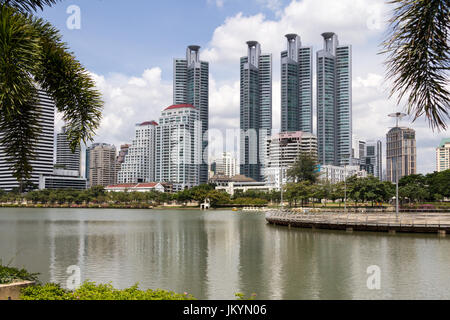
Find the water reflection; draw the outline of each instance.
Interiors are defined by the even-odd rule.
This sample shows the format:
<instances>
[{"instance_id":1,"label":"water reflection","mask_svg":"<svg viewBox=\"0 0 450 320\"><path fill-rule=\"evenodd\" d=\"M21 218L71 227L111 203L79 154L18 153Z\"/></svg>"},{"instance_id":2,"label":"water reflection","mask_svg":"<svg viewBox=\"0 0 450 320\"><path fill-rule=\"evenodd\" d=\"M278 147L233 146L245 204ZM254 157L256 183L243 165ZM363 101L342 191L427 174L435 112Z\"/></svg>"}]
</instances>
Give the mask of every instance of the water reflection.
<instances>
[{"instance_id":1,"label":"water reflection","mask_svg":"<svg viewBox=\"0 0 450 320\"><path fill-rule=\"evenodd\" d=\"M219 211L203 212L189 211L28 209L0 209L0 256L5 264L13 257L15 264L41 274L41 280L66 284L68 266L77 265L81 268L82 279L104 283L109 282L121 289L139 283L141 288L159 288L191 293L198 298L219 299L234 299L235 292L257 293L259 298L276 299L450 299L450 240L432 235L398 235L317 231L285 228L267 225L262 215ZM372 291L367 288L367 268L372 265L380 266L382 273L382 290Z\"/></svg>"}]
</instances>

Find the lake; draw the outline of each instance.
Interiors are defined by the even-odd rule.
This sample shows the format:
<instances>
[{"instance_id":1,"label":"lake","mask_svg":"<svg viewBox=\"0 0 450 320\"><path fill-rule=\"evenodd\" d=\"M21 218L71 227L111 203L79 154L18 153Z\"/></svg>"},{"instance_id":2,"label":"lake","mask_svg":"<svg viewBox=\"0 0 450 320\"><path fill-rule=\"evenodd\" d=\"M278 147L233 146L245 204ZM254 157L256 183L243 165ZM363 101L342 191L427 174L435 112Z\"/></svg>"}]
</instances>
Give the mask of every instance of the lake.
<instances>
[{"instance_id":1,"label":"lake","mask_svg":"<svg viewBox=\"0 0 450 320\"><path fill-rule=\"evenodd\" d=\"M181 293L187 292L200 299L235 299L234 293L257 294L258 299L450 299L450 238L435 235L366 233L349 233L336 231L292 229L268 225L263 214L226 211L168 210L40 209L0 208L0 257L5 265L12 260L11 265L24 267L31 272L40 272L40 281L61 283L64 287L68 278L67 268L74 265L80 268L82 281L89 280L101 283L111 282L115 287L126 288L138 283L141 289L165 289ZM380 289L367 285L369 279L380 279Z\"/></svg>"}]
</instances>

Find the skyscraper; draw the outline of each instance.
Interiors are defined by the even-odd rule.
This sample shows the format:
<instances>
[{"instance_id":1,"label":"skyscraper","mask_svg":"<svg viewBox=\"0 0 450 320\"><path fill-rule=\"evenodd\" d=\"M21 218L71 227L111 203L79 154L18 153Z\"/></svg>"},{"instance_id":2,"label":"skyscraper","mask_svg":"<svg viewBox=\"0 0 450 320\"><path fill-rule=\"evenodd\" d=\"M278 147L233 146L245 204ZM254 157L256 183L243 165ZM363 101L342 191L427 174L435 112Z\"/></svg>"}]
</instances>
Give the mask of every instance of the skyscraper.
<instances>
[{"instance_id":1,"label":"skyscraper","mask_svg":"<svg viewBox=\"0 0 450 320\"><path fill-rule=\"evenodd\" d=\"M56 165L66 170L71 170L80 172L81 149L79 145L73 153L68 140L68 136L67 131L65 126L62 127L62 132L57 134L57 140L56 161Z\"/></svg>"},{"instance_id":2,"label":"skyscraper","mask_svg":"<svg viewBox=\"0 0 450 320\"><path fill-rule=\"evenodd\" d=\"M450 169L450 138L445 138L447 139L442 139L442 140L439 146L436 150L437 171L440 172L445 171Z\"/></svg>"},{"instance_id":3,"label":"skyscraper","mask_svg":"<svg viewBox=\"0 0 450 320\"><path fill-rule=\"evenodd\" d=\"M118 184L129 183L134 183L155 182L155 151L156 129L158 125L155 121L148 121L137 125L136 124L135 133L135 137L131 146L128 150L128 154L126 155L118 173Z\"/></svg>"},{"instance_id":4,"label":"skyscraper","mask_svg":"<svg viewBox=\"0 0 450 320\"><path fill-rule=\"evenodd\" d=\"M395 183L398 175L398 180L405 176L416 174L417 170L416 138L415 131L414 129L402 127L394 127L387 133L387 180Z\"/></svg>"},{"instance_id":5,"label":"skyscraper","mask_svg":"<svg viewBox=\"0 0 450 320\"><path fill-rule=\"evenodd\" d=\"M313 133L312 114L313 107L312 94L312 47L302 47L300 37L296 34L287 34L287 50L281 53L281 132L290 132L299 131Z\"/></svg>"},{"instance_id":6,"label":"skyscraper","mask_svg":"<svg viewBox=\"0 0 450 320\"><path fill-rule=\"evenodd\" d=\"M259 43L255 41L247 41L248 49L248 55L241 58L240 65L240 127L241 131L240 144L240 173L257 181L262 181L265 162L266 138L271 135L272 125L272 57L269 53L265 55L261 54L261 48Z\"/></svg>"},{"instance_id":7,"label":"skyscraper","mask_svg":"<svg viewBox=\"0 0 450 320\"><path fill-rule=\"evenodd\" d=\"M112 145L104 144L98 144L89 149L89 182L90 186L105 186L112 185L117 183L117 177L116 154L116 147Z\"/></svg>"},{"instance_id":8,"label":"skyscraper","mask_svg":"<svg viewBox=\"0 0 450 320\"><path fill-rule=\"evenodd\" d=\"M49 175L53 174L54 150L54 127L55 107L54 103L48 95L42 91L38 91L38 100L36 109L38 113L40 129L41 130L34 145L33 151L36 158L30 161L32 168L32 170L30 182L34 184L37 188L39 185L39 179L40 175ZM9 191L20 186L13 174L10 161L9 162L4 153L4 147L0 144L0 189ZM1 128L0 130L0 136L2 136Z\"/></svg>"},{"instance_id":9,"label":"skyscraper","mask_svg":"<svg viewBox=\"0 0 450 320\"><path fill-rule=\"evenodd\" d=\"M365 146L365 161L362 163L363 169L367 171L367 173L373 175L383 181L382 152L382 141L368 141Z\"/></svg>"},{"instance_id":10,"label":"skyscraper","mask_svg":"<svg viewBox=\"0 0 450 320\"><path fill-rule=\"evenodd\" d=\"M331 32L322 33L324 40L324 49L317 52L317 133L318 139L319 161L322 164L341 165L347 165L351 163L352 145L352 49L350 45L339 45L337 35Z\"/></svg>"},{"instance_id":11,"label":"skyscraper","mask_svg":"<svg viewBox=\"0 0 450 320\"><path fill-rule=\"evenodd\" d=\"M200 184L207 183L208 179L208 141L207 132L209 128L209 62L200 61L199 46L192 45L187 48L186 59L174 59L174 68L173 101L174 105L189 104L197 108L199 112L202 125L202 163L200 166Z\"/></svg>"},{"instance_id":12,"label":"skyscraper","mask_svg":"<svg viewBox=\"0 0 450 320\"><path fill-rule=\"evenodd\" d=\"M187 104L180 104L171 106L163 110L160 117L159 124L156 128L156 162L155 181L162 182L172 183L175 190L183 190L200 184L201 142L200 138L202 129L200 122L200 111L194 106Z\"/></svg>"}]
</instances>

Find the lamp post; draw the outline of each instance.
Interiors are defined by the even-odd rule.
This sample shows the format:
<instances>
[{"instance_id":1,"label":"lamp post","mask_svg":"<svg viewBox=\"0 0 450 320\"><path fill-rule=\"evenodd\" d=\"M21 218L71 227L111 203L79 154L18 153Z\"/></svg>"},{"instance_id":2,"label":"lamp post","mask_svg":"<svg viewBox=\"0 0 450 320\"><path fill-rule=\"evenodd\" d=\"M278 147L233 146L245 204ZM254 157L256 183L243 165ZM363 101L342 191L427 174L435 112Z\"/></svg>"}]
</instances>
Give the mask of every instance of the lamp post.
<instances>
[{"instance_id":1,"label":"lamp post","mask_svg":"<svg viewBox=\"0 0 450 320\"><path fill-rule=\"evenodd\" d=\"M280 138L279 142L280 156L280 161L279 159L280 165L280 180L281 198L281 207L283 210L284 206L284 200L283 181L284 175L283 154L283 149L287 144L287 142L283 141L281 137Z\"/></svg>"},{"instance_id":2,"label":"lamp post","mask_svg":"<svg viewBox=\"0 0 450 320\"><path fill-rule=\"evenodd\" d=\"M344 214L347 214L347 186L346 182L347 176L347 169L346 171L347 166L345 163L344 168Z\"/></svg>"},{"instance_id":3,"label":"lamp post","mask_svg":"<svg viewBox=\"0 0 450 320\"><path fill-rule=\"evenodd\" d=\"M395 173L396 193L396 220L398 220L399 216L399 187L398 166L398 156L397 152L398 148L396 148L394 157L395 161ZM389 114L389 117L394 118L396 118L396 125L395 129L399 127L399 121L403 118L407 116L407 114L399 112L395 113Z\"/></svg>"}]
</instances>

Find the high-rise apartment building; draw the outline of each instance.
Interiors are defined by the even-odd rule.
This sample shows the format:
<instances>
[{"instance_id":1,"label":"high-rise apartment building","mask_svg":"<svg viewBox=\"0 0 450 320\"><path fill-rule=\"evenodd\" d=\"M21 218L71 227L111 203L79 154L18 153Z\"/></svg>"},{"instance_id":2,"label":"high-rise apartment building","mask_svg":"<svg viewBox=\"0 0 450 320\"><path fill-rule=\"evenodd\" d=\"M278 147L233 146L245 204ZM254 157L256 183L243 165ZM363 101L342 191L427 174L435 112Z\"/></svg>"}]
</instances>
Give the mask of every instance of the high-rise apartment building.
<instances>
[{"instance_id":1,"label":"high-rise apartment building","mask_svg":"<svg viewBox=\"0 0 450 320\"><path fill-rule=\"evenodd\" d=\"M353 135L352 144L352 155L351 159L350 164L353 165L357 166L363 164L365 160L366 148L366 141L363 140Z\"/></svg>"},{"instance_id":2,"label":"high-rise apartment building","mask_svg":"<svg viewBox=\"0 0 450 320\"><path fill-rule=\"evenodd\" d=\"M287 50L281 53L281 132L291 132L300 131L313 133L312 113L313 111L312 86L312 47L302 47L300 37L296 34L287 34Z\"/></svg>"},{"instance_id":3,"label":"high-rise apartment building","mask_svg":"<svg viewBox=\"0 0 450 320\"><path fill-rule=\"evenodd\" d=\"M271 135L272 125L272 56L269 54L261 55L261 48L259 43L255 41L247 41L248 49L248 55L240 59L240 127L241 131L240 144L240 173L257 181L262 181L265 162L266 146L266 138Z\"/></svg>"},{"instance_id":4,"label":"high-rise apartment building","mask_svg":"<svg viewBox=\"0 0 450 320\"><path fill-rule=\"evenodd\" d=\"M276 185L278 189L282 185L279 183L283 180L283 184L287 183L287 172L297 160L300 154L309 154L316 158L317 158L317 137L309 132L296 131L298 132L282 132L271 137L266 140L267 146L267 165L264 172L266 182L270 185ZM280 178L282 174L283 179Z\"/></svg>"},{"instance_id":5,"label":"high-rise apartment building","mask_svg":"<svg viewBox=\"0 0 450 320\"><path fill-rule=\"evenodd\" d=\"M135 126L135 137L131 145L128 150L128 154L126 155L118 173L118 184L131 183L155 182L155 153L156 147L155 143L156 137L156 127L159 125L154 121L148 121Z\"/></svg>"},{"instance_id":6,"label":"high-rise apartment building","mask_svg":"<svg viewBox=\"0 0 450 320\"><path fill-rule=\"evenodd\" d=\"M189 104L197 108L200 113L202 141L202 157L203 161L200 165L200 184L207 183L208 179L208 139L207 132L209 129L209 62L200 61L199 46L192 45L187 48L186 59L174 59L173 100L174 105Z\"/></svg>"},{"instance_id":7,"label":"high-rise apartment building","mask_svg":"<svg viewBox=\"0 0 450 320\"><path fill-rule=\"evenodd\" d=\"M186 104L171 106L163 110L160 117L159 124L156 128L156 161L155 180L158 182L172 183L174 190L181 190L195 186L200 185L200 169L202 144L200 139L202 130L200 119L200 111L194 106Z\"/></svg>"},{"instance_id":8,"label":"high-rise apartment building","mask_svg":"<svg viewBox=\"0 0 450 320\"><path fill-rule=\"evenodd\" d=\"M403 127L394 127L387 133L387 148L386 152L387 160L387 180L394 183L404 177L412 174L416 174L417 170L416 138L415 130Z\"/></svg>"},{"instance_id":9,"label":"high-rise apartment building","mask_svg":"<svg viewBox=\"0 0 450 320\"><path fill-rule=\"evenodd\" d=\"M437 171L440 172L445 171L450 169L450 138L447 138L442 140L439 146L436 151Z\"/></svg>"},{"instance_id":10,"label":"high-rise apartment building","mask_svg":"<svg viewBox=\"0 0 450 320\"><path fill-rule=\"evenodd\" d=\"M365 156L364 160L361 164L362 169L364 169L369 174L382 180L383 180L382 153L382 141L368 141L365 145Z\"/></svg>"},{"instance_id":11,"label":"high-rise apartment building","mask_svg":"<svg viewBox=\"0 0 450 320\"><path fill-rule=\"evenodd\" d=\"M212 165L212 169L214 169L214 171L215 175L219 175L229 177L233 177L239 174L239 168L237 159L234 157L232 153L228 152L223 152L222 157L215 160L214 165Z\"/></svg>"},{"instance_id":12,"label":"high-rise apartment building","mask_svg":"<svg viewBox=\"0 0 450 320\"><path fill-rule=\"evenodd\" d=\"M352 49L350 45L339 45L337 35L331 32L322 33L324 40L324 49L317 52L317 128L319 161L321 164L340 165L349 165L351 161L352 145Z\"/></svg>"},{"instance_id":13,"label":"high-rise apartment building","mask_svg":"<svg viewBox=\"0 0 450 320\"><path fill-rule=\"evenodd\" d=\"M116 148L115 146L106 144L98 144L89 149L89 183L90 187L95 186L105 186L112 185L117 183Z\"/></svg>"},{"instance_id":14,"label":"high-rise apartment building","mask_svg":"<svg viewBox=\"0 0 450 320\"><path fill-rule=\"evenodd\" d=\"M38 91L37 107L36 109L38 113L38 121L40 128L40 132L33 148L35 159L31 160L30 163L32 167L32 170L30 182L37 188L39 185L39 179L40 175L49 175L53 174L54 164L54 129L55 107L54 103L50 97L43 91ZM4 147L0 144L0 189L9 191L20 186L13 174L12 163L5 155L4 151ZM3 135L0 127L0 137Z\"/></svg>"},{"instance_id":15,"label":"high-rise apartment building","mask_svg":"<svg viewBox=\"0 0 450 320\"><path fill-rule=\"evenodd\" d=\"M66 170L77 171L80 173L81 149L79 145L73 153L68 140L68 136L67 131L64 125L61 132L57 134L56 159L56 165L60 168Z\"/></svg>"}]
</instances>

